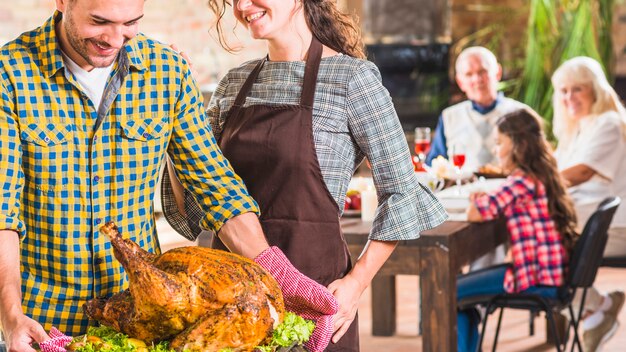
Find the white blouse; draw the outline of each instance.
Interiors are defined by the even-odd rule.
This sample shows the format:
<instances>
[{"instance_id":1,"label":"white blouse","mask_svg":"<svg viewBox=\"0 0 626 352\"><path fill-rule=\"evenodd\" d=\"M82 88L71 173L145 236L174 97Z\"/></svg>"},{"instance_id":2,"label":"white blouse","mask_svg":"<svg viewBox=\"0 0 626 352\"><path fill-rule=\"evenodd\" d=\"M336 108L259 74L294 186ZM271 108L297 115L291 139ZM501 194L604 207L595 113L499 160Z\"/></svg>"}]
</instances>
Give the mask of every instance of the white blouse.
<instances>
[{"instance_id":1,"label":"white blouse","mask_svg":"<svg viewBox=\"0 0 626 352\"><path fill-rule=\"evenodd\" d=\"M563 170L581 163L597 171L590 180L569 189L575 205L578 218L578 224L581 229L598 205L604 198L615 195L620 196L623 202L626 202L626 141L623 136L621 118L615 111L609 111L598 116L585 118L579 122L578 132L571 142L566 145L559 145L555 153L559 169ZM626 227L626 205L623 204L618 208L610 228L621 227Z\"/></svg>"}]
</instances>

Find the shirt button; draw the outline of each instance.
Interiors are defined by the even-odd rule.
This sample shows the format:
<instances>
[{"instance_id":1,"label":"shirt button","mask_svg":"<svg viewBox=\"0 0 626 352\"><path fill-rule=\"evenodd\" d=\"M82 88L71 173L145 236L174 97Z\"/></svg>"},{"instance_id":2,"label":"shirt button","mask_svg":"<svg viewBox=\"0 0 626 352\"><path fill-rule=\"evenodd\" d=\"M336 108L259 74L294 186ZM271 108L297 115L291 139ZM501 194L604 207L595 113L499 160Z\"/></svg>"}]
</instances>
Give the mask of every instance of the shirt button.
<instances>
[{"instance_id":1,"label":"shirt button","mask_svg":"<svg viewBox=\"0 0 626 352\"><path fill-rule=\"evenodd\" d=\"M100 258L96 258L94 261L95 265L101 265L103 263L103 259L99 257Z\"/></svg>"},{"instance_id":2,"label":"shirt button","mask_svg":"<svg viewBox=\"0 0 626 352\"><path fill-rule=\"evenodd\" d=\"M98 183L100 179L99 176L95 176L93 179L94 183Z\"/></svg>"},{"instance_id":3,"label":"shirt button","mask_svg":"<svg viewBox=\"0 0 626 352\"><path fill-rule=\"evenodd\" d=\"M44 139L45 142L48 143L50 142L50 138L46 136Z\"/></svg>"},{"instance_id":4,"label":"shirt button","mask_svg":"<svg viewBox=\"0 0 626 352\"><path fill-rule=\"evenodd\" d=\"M150 136L150 134L148 133L143 133L143 137L145 138L149 138Z\"/></svg>"},{"instance_id":5,"label":"shirt button","mask_svg":"<svg viewBox=\"0 0 626 352\"><path fill-rule=\"evenodd\" d=\"M102 220L99 218L98 217L95 221L96 224L100 224Z\"/></svg>"}]
</instances>

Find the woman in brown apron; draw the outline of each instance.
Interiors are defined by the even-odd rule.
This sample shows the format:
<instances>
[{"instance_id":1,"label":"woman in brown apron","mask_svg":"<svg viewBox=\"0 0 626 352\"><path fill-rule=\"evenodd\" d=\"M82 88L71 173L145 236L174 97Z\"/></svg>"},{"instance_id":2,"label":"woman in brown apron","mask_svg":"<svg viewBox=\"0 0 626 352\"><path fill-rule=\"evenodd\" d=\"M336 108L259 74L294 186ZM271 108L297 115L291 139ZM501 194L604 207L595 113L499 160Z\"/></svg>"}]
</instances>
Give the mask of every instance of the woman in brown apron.
<instances>
[{"instance_id":1,"label":"woman in brown apron","mask_svg":"<svg viewBox=\"0 0 626 352\"><path fill-rule=\"evenodd\" d=\"M348 250L340 229L337 204L325 186L314 147L312 132L312 109L318 69L322 52L322 45L313 38L306 64L300 104L279 106L267 105L254 105L243 107L247 96L266 60L261 60L249 76L238 94L233 107L230 111L218 142L224 154L238 174L244 181L252 197L258 202L261 209L261 224L270 245L280 247L293 264L304 274L325 286L346 275L350 268L350 259ZM355 321L336 347L352 351L348 346L358 346L358 329ZM213 244L214 248L226 249L217 237Z\"/></svg>"},{"instance_id":2,"label":"woman in brown apron","mask_svg":"<svg viewBox=\"0 0 626 352\"><path fill-rule=\"evenodd\" d=\"M382 85L379 72L372 63L364 60L364 46L352 20L338 11L334 0L240 0L233 3L235 16L249 31L253 38L267 40L269 53L266 59L252 61L230 71L220 82L209 105L208 115L222 151L261 208L261 224L270 245L279 247L299 271L329 288L339 303L339 311L334 318L335 333L327 351L359 351L356 313L360 296L394 249L397 241L417 238L420 231L434 227L445 220L445 212L430 192L419 184L414 175L407 143L389 95ZM353 268L339 222L349 181L365 155L370 160L379 203L368 244ZM219 17L226 5L226 1L210 0L209 5ZM166 215L171 218L177 207L169 208L167 191L163 202ZM187 215L195 214L193 202L185 202ZM197 228L200 215L187 222ZM216 237L213 247L225 248ZM187 231L180 226L174 226L180 231Z\"/></svg>"}]
</instances>

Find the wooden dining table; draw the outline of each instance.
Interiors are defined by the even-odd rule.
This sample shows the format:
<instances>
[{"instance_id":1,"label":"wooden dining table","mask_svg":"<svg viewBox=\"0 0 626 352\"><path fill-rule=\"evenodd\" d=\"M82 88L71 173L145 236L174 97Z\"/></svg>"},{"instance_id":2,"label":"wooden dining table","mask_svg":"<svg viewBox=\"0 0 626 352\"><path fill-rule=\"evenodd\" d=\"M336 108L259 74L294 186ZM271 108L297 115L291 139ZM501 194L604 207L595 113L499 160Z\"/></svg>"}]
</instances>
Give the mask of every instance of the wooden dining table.
<instances>
[{"instance_id":1,"label":"wooden dining table","mask_svg":"<svg viewBox=\"0 0 626 352\"><path fill-rule=\"evenodd\" d=\"M434 229L422 232L419 239L401 242L373 280L371 285L372 297L372 335L377 336L391 336L396 332L396 275L419 275L421 295L421 316L422 350L426 352L455 351L457 346L456 285L457 276L464 265L490 251L506 241L508 236L505 221L497 220L483 223L472 223L464 221L447 221ZM356 218L342 218L341 227L349 248L353 261L357 259L367 242L372 223Z\"/></svg>"}]
</instances>

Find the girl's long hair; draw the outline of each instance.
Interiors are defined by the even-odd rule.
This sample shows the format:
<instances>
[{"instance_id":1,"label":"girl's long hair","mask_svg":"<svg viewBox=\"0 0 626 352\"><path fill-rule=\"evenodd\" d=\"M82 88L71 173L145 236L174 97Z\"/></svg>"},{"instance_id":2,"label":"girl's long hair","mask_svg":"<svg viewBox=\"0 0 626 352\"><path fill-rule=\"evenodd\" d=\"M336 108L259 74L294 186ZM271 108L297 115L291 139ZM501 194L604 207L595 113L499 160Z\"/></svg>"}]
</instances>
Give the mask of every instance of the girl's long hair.
<instances>
[{"instance_id":1,"label":"girl's long hair","mask_svg":"<svg viewBox=\"0 0 626 352\"><path fill-rule=\"evenodd\" d=\"M284 0L287 1L296 1L301 3L303 9L306 22L314 36L323 44L338 52L357 58L366 58L365 47L362 38L360 28L354 19L349 15L342 13L337 7L335 0ZM233 52L237 51L227 43L222 26L222 20L228 6L232 7L231 1L227 0L209 0L208 5L211 10L216 16L216 20L215 27L217 31L220 45L229 52Z\"/></svg>"},{"instance_id":2,"label":"girl's long hair","mask_svg":"<svg viewBox=\"0 0 626 352\"><path fill-rule=\"evenodd\" d=\"M498 132L509 137L513 142L512 155L512 161L520 169L543 184L546 190L548 201L548 209L557 229L562 236L564 246L571 251L578 236L576 229L576 215L572 201L567 192L564 180L557 168L557 163L550 146L546 139L542 129L541 119L535 112L528 109L520 109L500 117L496 124Z\"/></svg>"}]
</instances>

